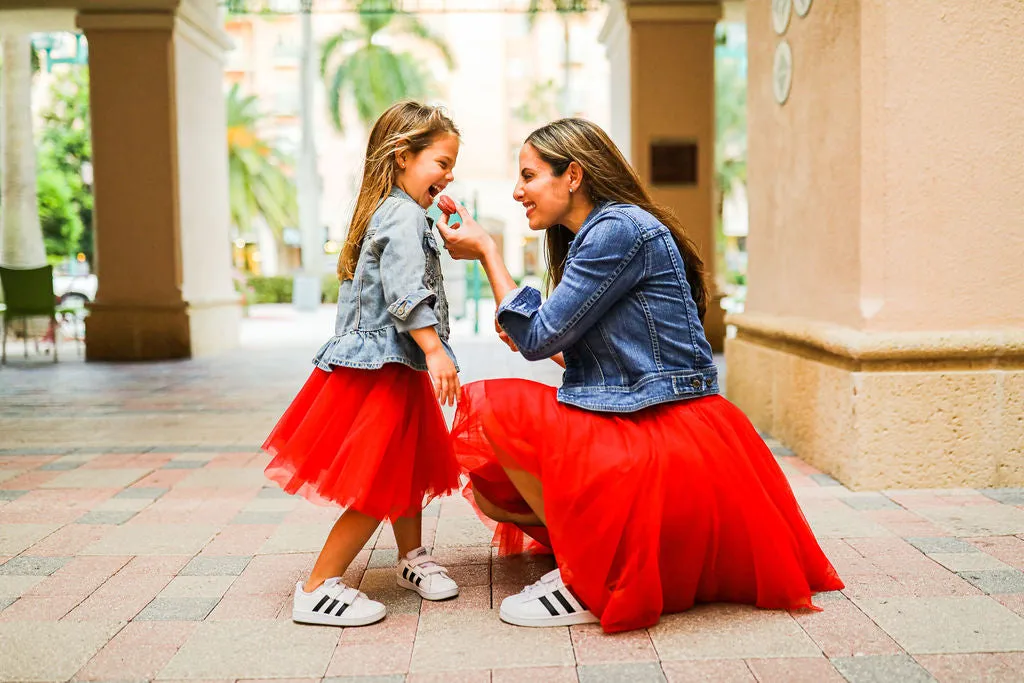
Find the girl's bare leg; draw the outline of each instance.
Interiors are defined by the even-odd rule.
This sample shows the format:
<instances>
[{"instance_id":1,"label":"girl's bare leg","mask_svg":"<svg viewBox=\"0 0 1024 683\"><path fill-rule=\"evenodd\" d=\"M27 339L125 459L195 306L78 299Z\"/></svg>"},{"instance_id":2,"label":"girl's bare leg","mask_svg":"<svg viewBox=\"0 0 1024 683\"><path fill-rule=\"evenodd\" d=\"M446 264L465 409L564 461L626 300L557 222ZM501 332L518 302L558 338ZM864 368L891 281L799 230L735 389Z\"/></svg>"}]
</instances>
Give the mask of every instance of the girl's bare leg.
<instances>
[{"instance_id":1,"label":"girl's bare leg","mask_svg":"<svg viewBox=\"0 0 1024 683\"><path fill-rule=\"evenodd\" d=\"M401 517L393 521L392 525L398 548L398 552L399 558L405 557L409 552L418 548L422 545L422 512L419 512L414 515L407 517Z\"/></svg>"},{"instance_id":2,"label":"girl's bare leg","mask_svg":"<svg viewBox=\"0 0 1024 683\"><path fill-rule=\"evenodd\" d=\"M367 543L380 523L377 519L350 509L344 512L332 528L304 586L306 593L314 590L327 579L343 575L357 554Z\"/></svg>"}]
</instances>

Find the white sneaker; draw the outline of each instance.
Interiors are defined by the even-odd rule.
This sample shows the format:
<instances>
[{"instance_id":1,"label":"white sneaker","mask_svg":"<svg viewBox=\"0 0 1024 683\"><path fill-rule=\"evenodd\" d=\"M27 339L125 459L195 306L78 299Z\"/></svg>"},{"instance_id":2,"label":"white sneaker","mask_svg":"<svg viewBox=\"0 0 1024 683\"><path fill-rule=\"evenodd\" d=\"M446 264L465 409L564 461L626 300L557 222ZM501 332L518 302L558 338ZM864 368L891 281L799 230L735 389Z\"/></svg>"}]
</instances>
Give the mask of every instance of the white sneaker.
<instances>
[{"instance_id":1,"label":"white sneaker","mask_svg":"<svg viewBox=\"0 0 1024 683\"><path fill-rule=\"evenodd\" d=\"M397 582L399 586L415 591L423 598L429 600L442 600L454 597L459 594L459 589L456 583L448 576L446 568L438 564L434 558L422 546L410 552L399 563L397 569Z\"/></svg>"},{"instance_id":2,"label":"white sneaker","mask_svg":"<svg viewBox=\"0 0 1024 683\"><path fill-rule=\"evenodd\" d=\"M296 622L301 623L348 627L372 624L384 618L386 614L386 608L382 603L371 600L363 593L342 583L338 576L327 580L312 592L308 593L303 590L303 582L298 582L295 589L292 618Z\"/></svg>"},{"instance_id":3,"label":"white sneaker","mask_svg":"<svg viewBox=\"0 0 1024 683\"><path fill-rule=\"evenodd\" d=\"M503 600L499 612L500 618L507 623L527 627L550 627L592 623L596 623L600 620L587 609L561 579L559 569L546 574L537 582L527 587L521 592Z\"/></svg>"}]
</instances>

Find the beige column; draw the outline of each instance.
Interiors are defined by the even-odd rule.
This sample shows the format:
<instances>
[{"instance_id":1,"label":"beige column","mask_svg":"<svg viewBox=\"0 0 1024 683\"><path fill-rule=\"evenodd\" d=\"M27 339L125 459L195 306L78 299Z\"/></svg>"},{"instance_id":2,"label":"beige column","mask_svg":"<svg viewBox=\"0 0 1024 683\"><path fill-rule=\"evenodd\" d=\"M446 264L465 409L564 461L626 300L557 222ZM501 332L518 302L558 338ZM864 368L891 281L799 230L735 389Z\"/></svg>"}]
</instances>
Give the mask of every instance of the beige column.
<instances>
[{"instance_id":1,"label":"beige column","mask_svg":"<svg viewBox=\"0 0 1024 683\"><path fill-rule=\"evenodd\" d=\"M220 350L237 345L240 314L230 277L225 114L221 81L221 56L228 45L217 27L216 4L212 2L186 2L175 12L80 13L78 21L89 41L96 211L96 246L99 289L87 321L87 357L91 360L132 360L178 358Z\"/></svg>"},{"instance_id":2,"label":"beige column","mask_svg":"<svg viewBox=\"0 0 1024 683\"><path fill-rule=\"evenodd\" d=\"M706 333L716 351L722 350L724 338L724 319L715 282L715 238L713 196L714 170L714 64L715 26L722 13L720 2L685 2L633 0L625 4L618 2L612 4L602 38L607 46L612 80L612 134L651 191L654 200L673 209L682 220L690 235L700 247L707 272L707 282L712 294L705 322ZM696 172L692 182L656 182L652 175L652 151L655 146L668 147L691 144L696 150Z\"/></svg>"},{"instance_id":3,"label":"beige column","mask_svg":"<svg viewBox=\"0 0 1024 683\"><path fill-rule=\"evenodd\" d=\"M783 37L772 30L770 0L748 0L750 237L749 294L746 313L730 318L739 331L727 344L728 394L755 422L812 463L854 488L1021 486L1024 482L1024 280L1019 273L1024 254L1024 172L1024 104L1011 83L1024 82L1024 61L1019 59L1020 36L1024 35L1024 4L985 0L967 5L951 0L814 2L806 18L793 15ZM792 88L784 105L773 95L773 57L783 39L793 50Z\"/></svg>"}]
</instances>

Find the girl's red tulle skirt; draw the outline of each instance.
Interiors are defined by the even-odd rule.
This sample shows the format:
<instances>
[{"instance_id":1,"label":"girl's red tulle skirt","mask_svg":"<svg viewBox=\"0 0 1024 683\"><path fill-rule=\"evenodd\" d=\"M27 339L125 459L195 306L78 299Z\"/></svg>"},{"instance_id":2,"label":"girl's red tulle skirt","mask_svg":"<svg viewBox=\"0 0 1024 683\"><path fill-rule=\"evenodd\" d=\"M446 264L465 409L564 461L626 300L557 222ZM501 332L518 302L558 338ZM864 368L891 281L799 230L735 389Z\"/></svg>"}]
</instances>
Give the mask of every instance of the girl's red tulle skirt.
<instances>
[{"instance_id":1,"label":"girl's red tulle skirt","mask_svg":"<svg viewBox=\"0 0 1024 683\"><path fill-rule=\"evenodd\" d=\"M459 487L460 468L454 457L447 428L427 374L399 364L387 364L377 370L365 370L336 367L331 372L315 369L268 437L262 448L273 456L265 474L290 494L299 494L318 504L336 504L384 520L417 513L429 498L446 494Z\"/></svg>"},{"instance_id":2,"label":"girl's red tulle skirt","mask_svg":"<svg viewBox=\"0 0 1024 683\"><path fill-rule=\"evenodd\" d=\"M555 388L522 379L480 381L464 386L452 434L457 459L470 472L471 486L495 505L512 512L530 511L504 472L503 466L530 472L542 482L547 529L523 528L553 550L563 577L611 632L651 626L662 613L679 612L701 602L736 602L781 609L815 608L810 598L814 592L842 589L843 583L819 547L775 458L743 413L720 395L665 404L630 414L600 414L558 403ZM524 550L522 532L503 523L494 534L503 555Z\"/></svg>"}]
</instances>

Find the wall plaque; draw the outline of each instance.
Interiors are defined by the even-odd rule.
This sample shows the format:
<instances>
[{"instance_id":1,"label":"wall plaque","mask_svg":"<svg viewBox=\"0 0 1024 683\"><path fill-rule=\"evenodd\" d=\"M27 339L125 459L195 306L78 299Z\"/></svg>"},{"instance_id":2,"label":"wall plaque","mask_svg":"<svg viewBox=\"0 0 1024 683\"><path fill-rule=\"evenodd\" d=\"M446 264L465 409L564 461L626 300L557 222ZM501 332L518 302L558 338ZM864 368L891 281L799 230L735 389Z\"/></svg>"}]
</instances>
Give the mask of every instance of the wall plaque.
<instances>
[{"instance_id":1,"label":"wall plaque","mask_svg":"<svg viewBox=\"0 0 1024 683\"><path fill-rule=\"evenodd\" d=\"M789 26L791 14L792 0L772 0L771 10L772 12L772 25L775 31L779 35L783 35Z\"/></svg>"},{"instance_id":2,"label":"wall plaque","mask_svg":"<svg viewBox=\"0 0 1024 683\"><path fill-rule=\"evenodd\" d=\"M787 101L790 93L792 83L793 57L791 48L787 40L782 40L777 46L774 57L773 70L773 90L776 101L781 105Z\"/></svg>"},{"instance_id":3,"label":"wall plaque","mask_svg":"<svg viewBox=\"0 0 1024 683\"><path fill-rule=\"evenodd\" d=\"M653 141L650 147L651 170L650 175L652 185L669 186L687 186L698 185L698 144L693 141Z\"/></svg>"}]
</instances>

